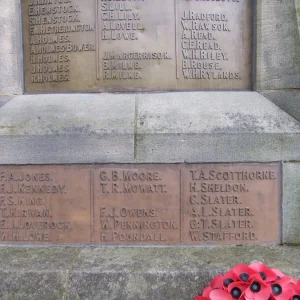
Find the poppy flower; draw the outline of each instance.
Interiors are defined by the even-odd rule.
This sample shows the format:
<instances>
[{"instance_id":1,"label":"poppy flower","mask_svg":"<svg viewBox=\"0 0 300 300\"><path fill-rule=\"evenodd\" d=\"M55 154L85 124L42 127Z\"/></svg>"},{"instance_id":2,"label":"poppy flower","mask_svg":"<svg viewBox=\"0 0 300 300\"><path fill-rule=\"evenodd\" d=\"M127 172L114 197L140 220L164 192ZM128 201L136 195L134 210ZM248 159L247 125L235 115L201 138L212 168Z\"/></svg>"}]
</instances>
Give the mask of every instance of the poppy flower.
<instances>
[{"instance_id":1,"label":"poppy flower","mask_svg":"<svg viewBox=\"0 0 300 300\"><path fill-rule=\"evenodd\" d=\"M298 280L292 277L289 277L291 283L296 285L298 282Z\"/></svg>"},{"instance_id":2,"label":"poppy flower","mask_svg":"<svg viewBox=\"0 0 300 300\"><path fill-rule=\"evenodd\" d=\"M276 281L271 284L271 293L272 299L279 300L286 300L291 298L293 291L288 277L286 276Z\"/></svg>"},{"instance_id":3,"label":"poppy flower","mask_svg":"<svg viewBox=\"0 0 300 300\"><path fill-rule=\"evenodd\" d=\"M246 300L268 300L271 294L271 289L270 285L261 279L260 275L256 274L252 276L251 276L249 280L250 284L245 291L244 294Z\"/></svg>"},{"instance_id":4,"label":"poppy flower","mask_svg":"<svg viewBox=\"0 0 300 300\"><path fill-rule=\"evenodd\" d=\"M248 267L247 265L243 264L238 264L240 265L235 266L232 270L239 279L240 280L244 282L247 282L251 276L257 274L254 270Z\"/></svg>"},{"instance_id":5,"label":"poppy flower","mask_svg":"<svg viewBox=\"0 0 300 300\"><path fill-rule=\"evenodd\" d=\"M290 285L292 290L292 294L290 298L292 300L300 300L300 284L299 280L296 284L292 284Z\"/></svg>"},{"instance_id":6,"label":"poppy flower","mask_svg":"<svg viewBox=\"0 0 300 300\"><path fill-rule=\"evenodd\" d=\"M300 279L298 282L294 277L287 276L277 269L271 269L262 263L254 263L248 266L244 264L240 264L234 267L234 268L223 275L219 275L212 279L210 285L204 288L202 296L199 295L195 296L195 300L300 300Z\"/></svg>"},{"instance_id":7,"label":"poppy flower","mask_svg":"<svg viewBox=\"0 0 300 300\"><path fill-rule=\"evenodd\" d=\"M203 291L202 296L209 298L210 293L213 289L212 290L211 286L206 286L208 287L205 287Z\"/></svg>"},{"instance_id":8,"label":"poppy flower","mask_svg":"<svg viewBox=\"0 0 300 300\"><path fill-rule=\"evenodd\" d=\"M272 268L274 269L270 269L277 275L277 279L279 279L285 276L280 270L276 269Z\"/></svg>"},{"instance_id":9,"label":"poppy flower","mask_svg":"<svg viewBox=\"0 0 300 300\"><path fill-rule=\"evenodd\" d=\"M196 297L195 295L195 300L211 300L209 298L198 295Z\"/></svg>"},{"instance_id":10,"label":"poppy flower","mask_svg":"<svg viewBox=\"0 0 300 300\"><path fill-rule=\"evenodd\" d=\"M274 272L265 265L262 263L254 263L250 265L249 264L249 269L250 268L257 272L260 276L263 281L267 282L271 282L276 280L277 278L277 276L275 272Z\"/></svg>"},{"instance_id":11,"label":"poppy flower","mask_svg":"<svg viewBox=\"0 0 300 300\"><path fill-rule=\"evenodd\" d=\"M237 300L233 298L232 299L231 293L230 295L227 291L219 289L215 289L217 290L213 290L210 294L210 299L213 300Z\"/></svg>"},{"instance_id":12,"label":"poppy flower","mask_svg":"<svg viewBox=\"0 0 300 300\"><path fill-rule=\"evenodd\" d=\"M210 286L205 287L203 291L202 296L207 297L209 297L210 292L215 289L222 289L223 285L223 275L219 275L212 279Z\"/></svg>"},{"instance_id":13,"label":"poppy flower","mask_svg":"<svg viewBox=\"0 0 300 300\"><path fill-rule=\"evenodd\" d=\"M212 289L222 289L223 285L223 275L219 275L214 278L212 280L210 285Z\"/></svg>"},{"instance_id":14,"label":"poppy flower","mask_svg":"<svg viewBox=\"0 0 300 300\"><path fill-rule=\"evenodd\" d=\"M250 283L245 283L241 281L237 281L230 284L228 288L228 291L231 295L233 299L241 299L246 289L248 288L249 284Z\"/></svg>"},{"instance_id":15,"label":"poppy flower","mask_svg":"<svg viewBox=\"0 0 300 300\"><path fill-rule=\"evenodd\" d=\"M224 274L223 277L223 289L226 290L227 290L229 285L234 282L240 279L238 277L231 269L230 271Z\"/></svg>"}]
</instances>

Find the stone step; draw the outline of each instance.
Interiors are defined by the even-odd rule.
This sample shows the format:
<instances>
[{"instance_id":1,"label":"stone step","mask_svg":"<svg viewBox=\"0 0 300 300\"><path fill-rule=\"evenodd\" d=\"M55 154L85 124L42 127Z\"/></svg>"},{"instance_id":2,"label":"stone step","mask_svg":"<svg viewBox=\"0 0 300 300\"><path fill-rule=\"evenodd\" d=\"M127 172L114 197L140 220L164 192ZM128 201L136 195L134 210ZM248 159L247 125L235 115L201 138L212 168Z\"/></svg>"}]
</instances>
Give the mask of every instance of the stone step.
<instances>
[{"instance_id":1,"label":"stone step","mask_svg":"<svg viewBox=\"0 0 300 300\"><path fill-rule=\"evenodd\" d=\"M0 164L42 164L85 163L149 163L252 162L300 161L300 123L265 97L256 92L181 92L179 93L133 94L63 94L25 95L13 97L0 97L0 145L1 149Z\"/></svg>"},{"instance_id":2,"label":"stone step","mask_svg":"<svg viewBox=\"0 0 300 300\"><path fill-rule=\"evenodd\" d=\"M300 258L300 248L293 246L228 246L206 247L89 247L47 247L1 246L0 251L0 299L11 300L42 300L77 300L81 299L90 300L153 300L193 300L195 295L207 285L213 277L230 269L237 264L242 263L249 264L255 261L260 261L271 267L277 268L288 275L300 278L299 262Z\"/></svg>"}]
</instances>

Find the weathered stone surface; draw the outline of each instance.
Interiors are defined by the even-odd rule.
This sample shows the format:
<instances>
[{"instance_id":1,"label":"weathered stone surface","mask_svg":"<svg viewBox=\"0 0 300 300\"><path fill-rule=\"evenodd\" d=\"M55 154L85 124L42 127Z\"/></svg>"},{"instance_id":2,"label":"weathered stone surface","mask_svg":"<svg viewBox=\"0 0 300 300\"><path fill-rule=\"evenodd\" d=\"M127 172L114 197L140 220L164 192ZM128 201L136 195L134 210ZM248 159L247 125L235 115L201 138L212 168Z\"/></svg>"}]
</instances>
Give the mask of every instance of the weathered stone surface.
<instances>
[{"instance_id":1,"label":"weathered stone surface","mask_svg":"<svg viewBox=\"0 0 300 300\"><path fill-rule=\"evenodd\" d=\"M283 211L283 242L291 244L300 244L300 226L299 222L300 204L300 163L283 163L283 203L282 207Z\"/></svg>"},{"instance_id":2,"label":"weathered stone surface","mask_svg":"<svg viewBox=\"0 0 300 300\"><path fill-rule=\"evenodd\" d=\"M125 134L120 136L116 135L100 135L102 136L77 134L70 136L33 136L9 137L5 136L0 138L0 146L3 152L0 161L1 164L24 164L79 163L86 163L131 162L133 161L133 136L130 134Z\"/></svg>"},{"instance_id":3,"label":"weathered stone surface","mask_svg":"<svg viewBox=\"0 0 300 300\"><path fill-rule=\"evenodd\" d=\"M13 99L13 96L0 96L0 108L12 99Z\"/></svg>"},{"instance_id":4,"label":"weathered stone surface","mask_svg":"<svg viewBox=\"0 0 300 300\"><path fill-rule=\"evenodd\" d=\"M275 91L265 91L261 92L261 94L270 100L290 115L292 116L299 121L300 121L300 90L292 90L282 91L279 90Z\"/></svg>"},{"instance_id":5,"label":"weathered stone surface","mask_svg":"<svg viewBox=\"0 0 300 300\"><path fill-rule=\"evenodd\" d=\"M20 248L1 247L0 252L3 259L0 262L1 267L0 276L1 280L0 287L0 298L7 300L14 299L18 300L25 299L31 300L40 299L52 299L50 300L64 299L66 286L65 286L69 274L65 271L72 265L72 261L77 257L78 250L70 248Z\"/></svg>"},{"instance_id":6,"label":"weathered stone surface","mask_svg":"<svg viewBox=\"0 0 300 300\"><path fill-rule=\"evenodd\" d=\"M104 94L100 95L92 94L74 94L70 95L58 94L50 95L26 95L16 97L0 110L0 135L21 136L60 135L87 134L91 135L112 134L125 134L132 133L132 122L134 115L134 98L130 95L122 95Z\"/></svg>"},{"instance_id":7,"label":"weathered stone surface","mask_svg":"<svg viewBox=\"0 0 300 300\"><path fill-rule=\"evenodd\" d=\"M0 5L1 16L0 25L1 26L0 39L0 95L11 94L21 94L23 91L23 74L22 51L21 6L21 1L17 0L1 0Z\"/></svg>"},{"instance_id":8,"label":"weathered stone surface","mask_svg":"<svg viewBox=\"0 0 300 300\"><path fill-rule=\"evenodd\" d=\"M141 162L210 162L253 161L274 161L300 159L299 149L300 145L300 124L294 119L264 97L254 92L240 92L236 93L230 92L200 92L196 93L176 93L145 95L139 95L137 108L138 114L137 120L136 161Z\"/></svg>"},{"instance_id":9,"label":"weathered stone surface","mask_svg":"<svg viewBox=\"0 0 300 300\"><path fill-rule=\"evenodd\" d=\"M59 163L106 162L125 162L133 160L133 141L135 102L133 97L129 95L46 95L31 96L17 96L0 109L0 145L3 150L0 162L4 164L33 163Z\"/></svg>"},{"instance_id":10,"label":"weathered stone surface","mask_svg":"<svg viewBox=\"0 0 300 300\"><path fill-rule=\"evenodd\" d=\"M295 0L296 6L297 21L298 21L299 34L300 36L300 0Z\"/></svg>"},{"instance_id":11,"label":"weathered stone surface","mask_svg":"<svg viewBox=\"0 0 300 300\"><path fill-rule=\"evenodd\" d=\"M235 247L203 247L177 248L173 247L145 248L94 248L42 247L37 248L19 247L4 247L0 247L0 264L1 268L0 277L0 293L1 299L28 299L32 300L49 299L73 299L105 300L120 299L124 300L145 299L167 300L166 299L190 300L209 283L212 278L220 273L224 273L238 263L244 263L248 264L254 261L260 261L268 265L281 270L291 276L300 277L298 262L300 258L300 248L279 246L275 247L259 246Z\"/></svg>"},{"instance_id":12,"label":"weathered stone surface","mask_svg":"<svg viewBox=\"0 0 300 300\"><path fill-rule=\"evenodd\" d=\"M279 1L266 0L256 2L257 18L256 16L257 26L257 43L256 48L257 52L256 63L256 89L260 90L271 89L296 88L300 87L300 38L297 21L297 17L295 5L295 0ZM296 0L297 4L299 8L299 0Z\"/></svg>"},{"instance_id":13,"label":"weathered stone surface","mask_svg":"<svg viewBox=\"0 0 300 300\"><path fill-rule=\"evenodd\" d=\"M35 95L17 96L0 108L0 143L2 154L0 160L0 164L38 164L55 163L158 162L168 163L179 162L223 162L300 160L300 135L300 125L297 121L263 96L254 92L198 92L193 93L131 94L121 95L111 94Z\"/></svg>"}]
</instances>

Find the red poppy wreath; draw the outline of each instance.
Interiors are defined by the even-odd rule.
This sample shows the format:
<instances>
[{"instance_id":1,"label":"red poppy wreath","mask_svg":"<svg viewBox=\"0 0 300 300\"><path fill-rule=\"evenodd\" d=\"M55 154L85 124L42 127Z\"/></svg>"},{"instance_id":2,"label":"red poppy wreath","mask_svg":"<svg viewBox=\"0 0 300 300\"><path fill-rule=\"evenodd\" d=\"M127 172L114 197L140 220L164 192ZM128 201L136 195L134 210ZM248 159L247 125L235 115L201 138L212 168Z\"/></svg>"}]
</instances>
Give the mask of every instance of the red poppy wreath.
<instances>
[{"instance_id":1,"label":"red poppy wreath","mask_svg":"<svg viewBox=\"0 0 300 300\"><path fill-rule=\"evenodd\" d=\"M280 271L276 269L271 269L261 263L254 263L249 266L242 264L237 265L231 270L223 275L219 275L212 280L210 286L207 286L203 291L202 296L199 295L195 297L195 300L233 300L237 299L244 300L300 300L300 281L285 275Z\"/></svg>"}]
</instances>

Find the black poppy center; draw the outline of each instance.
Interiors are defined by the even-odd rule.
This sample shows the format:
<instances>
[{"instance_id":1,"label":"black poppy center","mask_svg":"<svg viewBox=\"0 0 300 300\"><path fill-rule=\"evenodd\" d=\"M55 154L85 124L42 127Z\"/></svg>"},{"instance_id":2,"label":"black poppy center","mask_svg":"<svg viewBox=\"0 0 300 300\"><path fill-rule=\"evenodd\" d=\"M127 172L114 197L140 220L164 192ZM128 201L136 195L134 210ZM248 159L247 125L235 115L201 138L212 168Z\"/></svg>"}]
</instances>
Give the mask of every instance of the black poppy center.
<instances>
[{"instance_id":1,"label":"black poppy center","mask_svg":"<svg viewBox=\"0 0 300 300\"><path fill-rule=\"evenodd\" d=\"M272 293L275 295L280 295L282 292L282 287L278 284L273 284L272 287Z\"/></svg>"},{"instance_id":2,"label":"black poppy center","mask_svg":"<svg viewBox=\"0 0 300 300\"><path fill-rule=\"evenodd\" d=\"M242 281L245 282L249 279L250 276L246 273L241 273L240 276L239 276Z\"/></svg>"},{"instance_id":3,"label":"black poppy center","mask_svg":"<svg viewBox=\"0 0 300 300\"><path fill-rule=\"evenodd\" d=\"M263 272L259 272L260 276L262 280L266 280L267 277L265 273Z\"/></svg>"},{"instance_id":4,"label":"black poppy center","mask_svg":"<svg viewBox=\"0 0 300 300\"><path fill-rule=\"evenodd\" d=\"M251 291L255 293L257 293L261 290L261 286L259 282L254 281L251 285L250 288Z\"/></svg>"},{"instance_id":5,"label":"black poppy center","mask_svg":"<svg viewBox=\"0 0 300 300\"><path fill-rule=\"evenodd\" d=\"M231 294L234 299L239 299L242 293L242 291L238 288L236 287L231 290Z\"/></svg>"},{"instance_id":6,"label":"black poppy center","mask_svg":"<svg viewBox=\"0 0 300 300\"><path fill-rule=\"evenodd\" d=\"M230 278L226 278L228 279L225 279L223 283L225 287L228 287L233 281L234 283L234 280Z\"/></svg>"},{"instance_id":7,"label":"black poppy center","mask_svg":"<svg viewBox=\"0 0 300 300\"><path fill-rule=\"evenodd\" d=\"M292 299L295 300L300 300L300 295L295 295L295 297L294 295Z\"/></svg>"}]
</instances>

